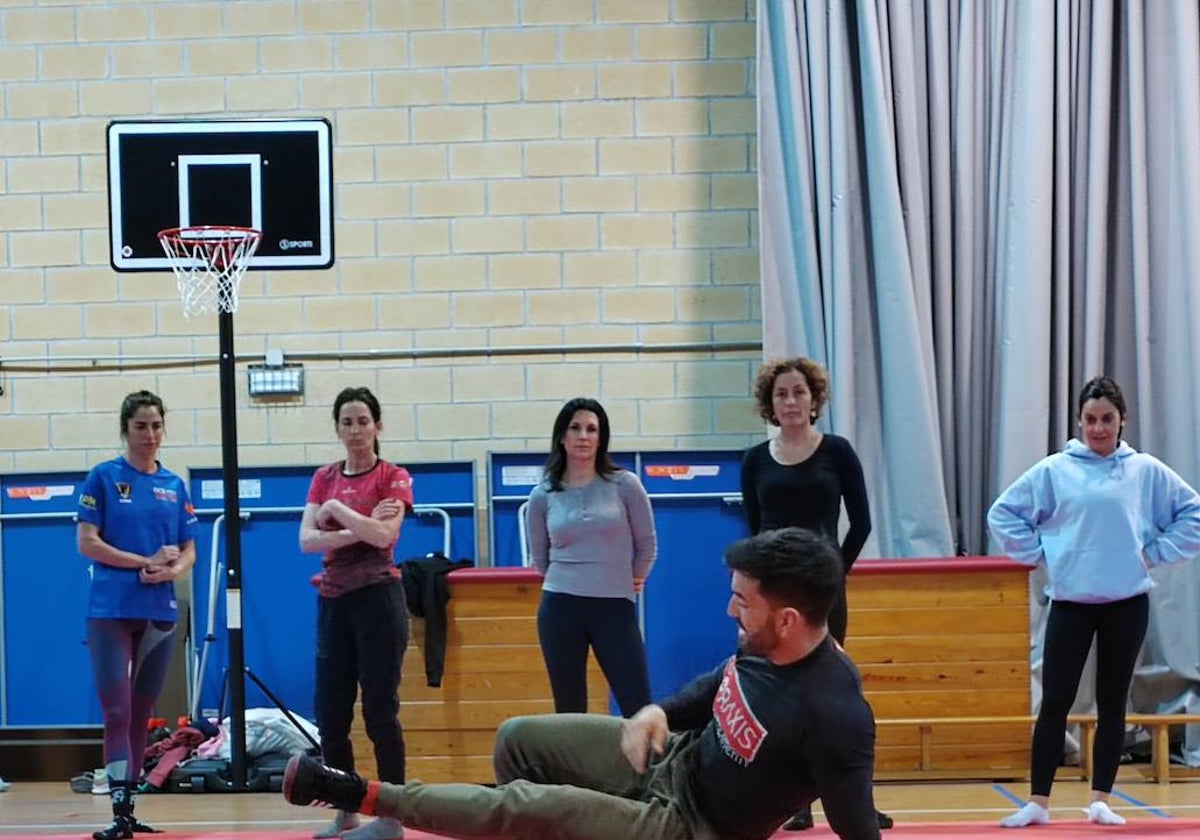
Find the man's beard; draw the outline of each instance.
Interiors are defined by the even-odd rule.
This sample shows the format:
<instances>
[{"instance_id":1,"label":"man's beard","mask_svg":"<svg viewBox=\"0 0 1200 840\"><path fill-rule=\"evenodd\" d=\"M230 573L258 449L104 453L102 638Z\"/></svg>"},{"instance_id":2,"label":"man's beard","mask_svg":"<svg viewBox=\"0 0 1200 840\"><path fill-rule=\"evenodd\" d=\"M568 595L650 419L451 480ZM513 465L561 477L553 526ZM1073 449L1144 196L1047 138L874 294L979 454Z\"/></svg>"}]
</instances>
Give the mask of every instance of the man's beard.
<instances>
[{"instance_id":1,"label":"man's beard","mask_svg":"<svg viewBox=\"0 0 1200 840\"><path fill-rule=\"evenodd\" d=\"M764 656L774 649L777 643L777 639L773 631L768 628L763 628L753 634L746 631L744 627L739 625L740 630L738 647L740 652L747 655Z\"/></svg>"}]
</instances>

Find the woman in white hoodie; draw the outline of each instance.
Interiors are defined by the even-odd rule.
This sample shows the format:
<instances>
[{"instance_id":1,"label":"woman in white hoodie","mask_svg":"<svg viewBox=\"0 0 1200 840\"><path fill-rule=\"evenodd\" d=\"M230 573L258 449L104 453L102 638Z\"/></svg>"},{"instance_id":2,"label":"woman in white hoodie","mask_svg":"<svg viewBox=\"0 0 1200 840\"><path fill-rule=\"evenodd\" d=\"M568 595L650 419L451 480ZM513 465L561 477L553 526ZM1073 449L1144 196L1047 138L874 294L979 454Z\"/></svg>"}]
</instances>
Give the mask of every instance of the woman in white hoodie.
<instances>
[{"instance_id":1,"label":"woman in white hoodie","mask_svg":"<svg viewBox=\"0 0 1200 840\"><path fill-rule=\"evenodd\" d=\"M1000 823L1009 828L1049 822L1049 798L1055 771L1062 757L1066 720L1094 636L1097 649L1096 690L1097 714L1089 821L1103 825L1119 825L1126 821L1107 806L1124 743L1125 711L1133 672L1148 623L1148 591L1155 586L1149 571L1153 565L1183 561L1200 553L1200 495L1171 469L1149 454L1137 452L1120 438L1127 412L1120 388L1111 378L1100 376L1087 381L1078 397L1080 438L1070 440L1062 451L1042 459L1014 482L993 504L988 514L989 527L1007 555L1032 567L1044 562L1049 580L1045 591L1051 602L1043 648L1043 699L1033 735L1030 802Z\"/></svg>"}]
</instances>

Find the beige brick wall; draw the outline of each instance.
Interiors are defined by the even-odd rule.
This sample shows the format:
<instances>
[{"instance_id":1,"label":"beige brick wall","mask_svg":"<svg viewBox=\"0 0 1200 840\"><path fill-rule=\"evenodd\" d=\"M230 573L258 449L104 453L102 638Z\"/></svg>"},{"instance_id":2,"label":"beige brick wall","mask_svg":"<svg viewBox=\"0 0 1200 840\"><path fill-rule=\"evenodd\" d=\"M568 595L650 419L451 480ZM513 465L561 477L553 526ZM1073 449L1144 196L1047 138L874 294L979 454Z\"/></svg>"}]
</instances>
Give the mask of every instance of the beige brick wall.
<instances>
[{"instance_id":1,"label":"beige brick wall","mask_svg":"<svg viewBox=\"0 0 1200 840\"><path fill-rule=\"evenodd\" d=\"M308 393L295 405L252 405L238 369L238 420L244 465L316 463L339 455L326 411L341 386L366 383L385 403L385 454L397 460L477 458L481 495L485 452L543 448L555 410L571 395L597 395L610 408L618 447L742 447L762 434L747 398L758 351L710 353L703 344L760 340L756 223L753 0L199 0L91 0L76 3L0 2L0 388L0 470L82 469L119 449L114 412L123 393L144 386L161 392L170 410L164 460L175 469L220 464L217 370L216 345L216 320L183 318L168 274L115 274L108 264L105 124L112 118L325 116L334 124L337 263L331 271L250 275L236 322L238 353L255 356L270 348L326 354L306 365ZM657 345L700 344L668 353L595 352L595 344ZM386 357L412 348L447 351L428 358ZM340 356L366 349L383 354L371 361ZM487 348L515 348L530 352L489 356Z\"/></svg>"}]
</instances>

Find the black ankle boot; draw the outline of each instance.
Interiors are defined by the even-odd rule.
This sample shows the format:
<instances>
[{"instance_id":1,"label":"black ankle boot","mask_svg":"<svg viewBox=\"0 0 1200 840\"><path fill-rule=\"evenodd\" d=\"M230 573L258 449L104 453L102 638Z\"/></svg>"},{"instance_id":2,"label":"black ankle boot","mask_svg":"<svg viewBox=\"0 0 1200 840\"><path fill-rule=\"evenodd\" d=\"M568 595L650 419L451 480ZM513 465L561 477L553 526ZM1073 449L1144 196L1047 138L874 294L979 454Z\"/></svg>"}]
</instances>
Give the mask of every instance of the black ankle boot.
<instances>
[{"instance_id":1,"label":"black ankle boot","mask_svg":"<svg viewBox=\"0 0 1200 840\"><path fill-rule=\"evenodd\" d=\"M162 829L149 826L133 815L133 810L137 805L137 798L133 796L133 791L137 791L137 781L120 782L120 787L124 788L121 799L125 804L121 806L121 814L125 815L128 828L135 834L162 834ZM116 787L113 786L113 814L116 815Z\"/></svg>"},{"instance_id":2,"label":"black ankle boot","mask_svg":"<svg viewBox=\"0 0 1200 840\"><path fill-rule=\"evenodd\" d=\"M115 815L112 822L106 827L92 833L93 840L131 840L133 836L133 822L131 817Z\"/></svg>"},{"instance_id":3,"label":"black ankle boot","mask_svg":"<svg viewBox=\"0 0 1200 840\"><path fill-rule=\"evenodd\" d=\"M130 818L130 824L131 830L135 833L163 833L163 830L155 828L147 824L142 822L132 815Z\"/></svg>"},{"instance_id":4,"label":"black ankle boot","mask_svg":"<svg viewBox=\"0 0 1200 840\"><path fill-rule=\"evenodd\" d=\"M315 758L296 754L287 763L282 784L282 791L286 800L293 804L333 808L352 813L357 813L368 790L368 782L356 774L327 767Z\"/></svg>"},{"instance_id":5,"label":"black ankle boot","mask_svg":"<svg viewBox=\"0 0 1200 840\"><path fill-rule=\"evenodd\" d=\"M134 834L162 834L162 829L151 826L141 821L135 816L133 816L133 806L138 804L130 793L130 828L132 828Z\"/></svg>"},{"instance_id":6,"label":"black ankle boot","mask_svg":"<svg viewBox=\"0 0 1200 840\"><path fill-rule=\"evenodd\" d=\"M105 828L92 833L93 840L130 840L133 836L133 828L134 820L132 814L133 808L132 791L128 782L120 781L110 781L110 793L113 815L113 821Z\"/></svg>"}]
</instances>

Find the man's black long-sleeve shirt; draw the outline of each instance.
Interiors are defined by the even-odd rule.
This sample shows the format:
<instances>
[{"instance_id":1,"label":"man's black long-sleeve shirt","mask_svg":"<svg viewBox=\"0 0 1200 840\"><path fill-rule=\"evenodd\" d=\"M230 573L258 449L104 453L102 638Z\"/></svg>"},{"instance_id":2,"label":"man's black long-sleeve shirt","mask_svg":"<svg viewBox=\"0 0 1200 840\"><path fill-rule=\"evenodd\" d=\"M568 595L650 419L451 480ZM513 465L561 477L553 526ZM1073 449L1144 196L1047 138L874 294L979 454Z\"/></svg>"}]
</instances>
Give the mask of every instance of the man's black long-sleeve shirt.
<instances>
[{"instance_id":1,"label":"man's black long-sleeve shirt","mask_svg":"<svg viewBox=\"0 0 1200 840\"><path fill-rule=\"evenodd\" d=\"M790 815L819 797L831 826L842 840L877 840L880 836L872 795L875 726L872 712L862 694L860 675L845 654L827 638L806 658L781 667L764 658L739 654L709 674L696 678L662 703L672 732L692 731L698 742L689 776L694 800L708 823L726 840L762 840L773 834Z\"/></svg>"}]
</instances>

